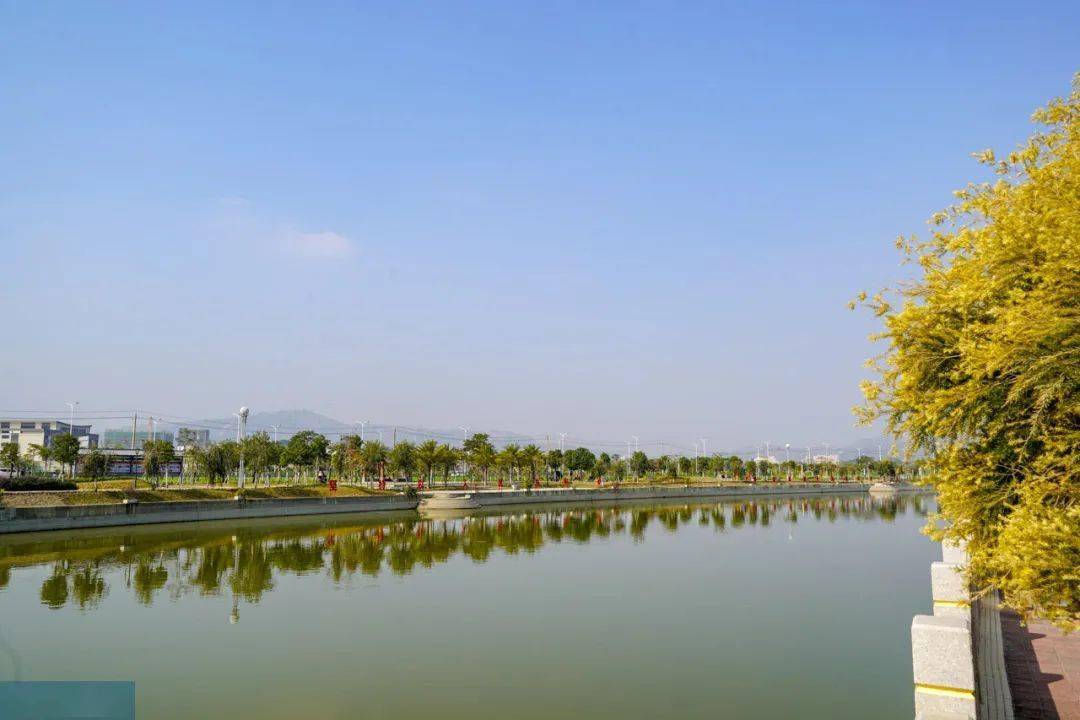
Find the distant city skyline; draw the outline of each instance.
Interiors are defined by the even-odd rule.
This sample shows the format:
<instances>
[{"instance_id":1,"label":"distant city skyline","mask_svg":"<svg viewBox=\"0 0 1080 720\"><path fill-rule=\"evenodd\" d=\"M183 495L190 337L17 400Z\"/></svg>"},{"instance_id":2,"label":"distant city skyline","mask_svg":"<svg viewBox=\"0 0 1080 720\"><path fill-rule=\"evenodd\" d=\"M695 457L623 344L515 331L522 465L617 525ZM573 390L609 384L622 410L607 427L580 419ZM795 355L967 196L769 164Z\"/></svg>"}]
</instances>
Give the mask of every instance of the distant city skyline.
<instances>
[{"instance_id":1,"label":"distant city skyline","mask_svg":"<svg viewBox=\"0 0 1080 720\"><path fill-rule=\"evenodd\" d=\"M8 3L0 9L1 114L0 215L6 350L0 357L0 406L11 408L156 408L190 418L226 416L237 408L308 408L331 417L435 428L502 428L521 433L624 441L635 436L736 448L774 441L850 443L878 432L853 426L875 321L844 306L858 291L895 283L905 272L891 243L900 234L925 233L925 220L952 201L951 191L988 177L969 155L986 147L1010 151L1032 133L1031 111L1067 91L1076 66L1077 4L952 3L947 6L775 4L753 8L721 4L458 4L327 7L309 14L188 2L181 6Z\"/></svg>"}]
</instances>

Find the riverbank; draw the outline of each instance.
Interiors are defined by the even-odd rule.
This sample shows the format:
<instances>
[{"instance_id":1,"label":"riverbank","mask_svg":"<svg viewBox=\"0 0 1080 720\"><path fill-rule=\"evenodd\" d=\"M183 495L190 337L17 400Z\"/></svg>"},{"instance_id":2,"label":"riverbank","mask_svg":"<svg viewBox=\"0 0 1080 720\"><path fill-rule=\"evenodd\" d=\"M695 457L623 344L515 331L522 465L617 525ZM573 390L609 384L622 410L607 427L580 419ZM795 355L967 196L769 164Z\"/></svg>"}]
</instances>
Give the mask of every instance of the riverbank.
<instances>
[{"instance_id":1,"label":"riverbank","mask_svg":"<svg viewBox=\"0 0 1080 720\"><path fill-rule=\"evenodd\" d=\"M283 489L246 489L241 497L200 497L161 501L172 493L229 492L192 489L176 490L138 491L153 494L144 499L119 493L116 501L88 503L70 493L59 493L62 502L51 505L31 504L15 498L15 493L5 494L0 512L0 534L146 524L345 513L381 512L417 509L422 499L437 496L442 492L427 493L420 497L388 493L374 494L361 488L341 486L336 494L324 489L302 486L294 489L305 494L288 497L263 495ZM865 493L870 486L860 483L781 483L775 484L728 484L712 486L656 486L588 489L568 488L501 490L484 490L469 492L479 507L503 507L527 505L662 499L697 499L837 493Z\"/></svg>"}]
</instances>

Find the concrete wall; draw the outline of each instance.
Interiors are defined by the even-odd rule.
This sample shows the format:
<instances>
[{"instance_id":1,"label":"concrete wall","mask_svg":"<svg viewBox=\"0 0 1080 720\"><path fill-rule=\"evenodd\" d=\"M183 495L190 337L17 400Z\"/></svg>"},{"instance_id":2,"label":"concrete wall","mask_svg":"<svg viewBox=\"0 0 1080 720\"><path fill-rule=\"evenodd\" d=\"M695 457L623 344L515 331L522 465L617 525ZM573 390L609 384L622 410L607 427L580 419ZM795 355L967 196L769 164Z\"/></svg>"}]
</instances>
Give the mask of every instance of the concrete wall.
<instances>
[{"instance_id":1,"label":"concrete wall","mask_svg":"<svg viewBox=\"0 0 1080 720\"><path fill-rule=\"evenodd\" d=\"M5 508L0 508L0 534L6 533L197 521L326 514L335 513L379 512L416 509L418 501L401 496L345 496L347 497L249 500L234 501L218 500L152 503Z\"/></svg>"},{"instance_id":2,"label":"concrete wall","mask_svg":"<svg viewBox=\"0 0 1080 720\"><path fill-rule=\"evenodd\" d=\"M508 505L540 504L570 502L607 502L623 500L666 499L698 499L789 495L849 493L862 493L868 490L868 484L848 483L794 484L787 485L725 486L704 487L664 486L633 488L561 489L521 490L483 490L474 492L473 497L484 507Z\"/></svg>"}]
</instances>

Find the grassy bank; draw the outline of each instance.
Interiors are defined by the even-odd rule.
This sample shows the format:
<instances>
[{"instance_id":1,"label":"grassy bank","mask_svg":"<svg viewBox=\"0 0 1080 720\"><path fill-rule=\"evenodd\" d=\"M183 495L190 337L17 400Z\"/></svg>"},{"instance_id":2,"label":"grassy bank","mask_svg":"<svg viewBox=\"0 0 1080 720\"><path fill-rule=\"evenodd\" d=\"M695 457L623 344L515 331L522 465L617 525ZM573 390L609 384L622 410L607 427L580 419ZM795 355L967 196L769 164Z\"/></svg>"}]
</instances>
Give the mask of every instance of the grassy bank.
<instances>
[{"instance_id":1,"label":"grassy bank","mask_svg":"<svg viewBox=\"0 0 1080 720\"><path fill-rule=\"evenodd\" d=\"M0 496L0 503L8 507L56 506L104 504L120 504L126 499L134 499L140 502L173 502L203 500L232 500L237 492L235 487L197 487L145 489L130 490L130 481L116 481L122 487L106 487L109 483L101 482L97 490L92 490L92 483L80 483L80 489L75 491L45 492L8 492ZM299 498L386 495L393 493L348 485L339 485L335 493L323 485L283 486L245 488L244 497L250 499Z\"/></svg>"}]
</instances>

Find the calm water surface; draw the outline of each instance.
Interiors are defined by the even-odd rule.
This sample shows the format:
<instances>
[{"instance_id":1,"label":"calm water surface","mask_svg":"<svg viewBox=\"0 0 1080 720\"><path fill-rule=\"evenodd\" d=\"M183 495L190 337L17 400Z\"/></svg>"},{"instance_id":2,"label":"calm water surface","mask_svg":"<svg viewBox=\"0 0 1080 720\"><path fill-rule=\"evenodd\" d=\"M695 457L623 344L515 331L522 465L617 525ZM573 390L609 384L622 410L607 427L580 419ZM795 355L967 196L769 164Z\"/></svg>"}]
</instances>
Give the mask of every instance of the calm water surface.
<instances>
[{"instance_id":1,"label":"calm water surface","mask_svg":"<svg viewBox=\"0 0 1080 720\"><path fill-rule=\"evenodd\" d=\"M860 495L717 502L539 508L464 518L422 519L412 514L212 523L0 537L0 680L135 679L139 718L621 718L869 718L910 720L913 714L909 631L912 615L930 610L929 563L938 558L938 548L918 532L933 501L923 495L886 501Z\"/></svg>"}]
</instances>

